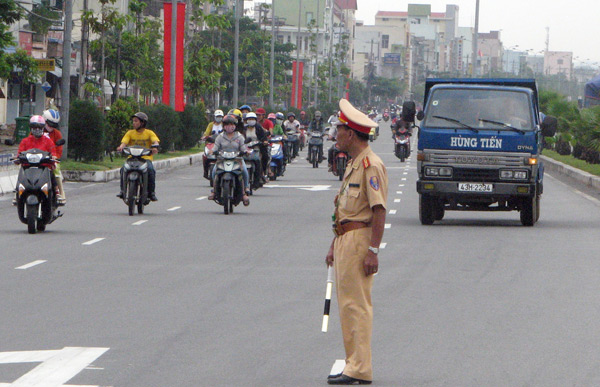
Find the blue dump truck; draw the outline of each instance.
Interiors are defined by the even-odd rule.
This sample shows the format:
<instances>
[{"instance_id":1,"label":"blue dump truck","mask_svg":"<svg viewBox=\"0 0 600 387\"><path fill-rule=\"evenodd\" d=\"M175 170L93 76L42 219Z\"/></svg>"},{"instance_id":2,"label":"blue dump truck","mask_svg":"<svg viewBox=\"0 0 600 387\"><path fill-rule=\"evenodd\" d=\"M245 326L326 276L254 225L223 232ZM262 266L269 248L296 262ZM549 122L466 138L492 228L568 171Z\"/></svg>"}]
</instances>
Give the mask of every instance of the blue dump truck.
<instances>
[{"instance_id":1,"label":"blue dump truck","mask_svg":"<svg viewBox=\"0 0 600 387\"><path fill-rule=\"evenodd\" d=\"M556 133L557 119L547 116L540 123L537 89L535 79L427 79L425 88L424 111L418 112L417 119L422 120L418 133L418 173L417 190L419 194L419 214L422 225L430 225L442 219L447 210L468 211L520 211L520 221L525 226L533 226L539 217L541 195L543 191L543 166L539 157L542 149L543 137L551 137Z\"/></svg>"}]
</instances>

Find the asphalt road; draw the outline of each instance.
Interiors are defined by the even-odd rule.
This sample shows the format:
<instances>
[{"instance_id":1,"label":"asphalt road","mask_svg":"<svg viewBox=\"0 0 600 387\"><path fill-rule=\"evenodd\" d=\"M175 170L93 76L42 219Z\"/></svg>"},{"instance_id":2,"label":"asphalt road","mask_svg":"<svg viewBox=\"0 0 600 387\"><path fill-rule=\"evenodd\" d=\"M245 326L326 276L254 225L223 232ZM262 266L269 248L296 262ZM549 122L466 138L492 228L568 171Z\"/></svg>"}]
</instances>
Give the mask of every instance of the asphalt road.
<instances>
[{"instance_id":1,"label":"asphalt road","mask_svg":"<svg viewBox=\"0 0 600 387\"><path fill-rule=\"evenodd\" d=\"M303 158L293 163L283 178L256 192L249 207L237 206L233 215L224 215L221 207L205 199L210 190L199 166L158 173L157 193L160 200L147 207L145 215L129 217L125 205L115 197L118 182L102 184L67 183L68 204L64 215L41 234L28 235L8 197L0 197L0 386L66 385L125 386L323 386L334 361L344 357L337 308L333 300L328 334L320 332L327 271L323 260L331 241L330 218L339 181L323 167L314 170ZM594 325L600 320L599 201L547 176L540 220L533 228L521 227L518 213L446 213L444 220L432 226L419 225L414 156L403 164L392 155L392 141L385 123L380 138L371 145L386 163L390 179L387 223L374 290L374 384L382 386L600 386L600 332Z\"/></svg>"}]
</instances>

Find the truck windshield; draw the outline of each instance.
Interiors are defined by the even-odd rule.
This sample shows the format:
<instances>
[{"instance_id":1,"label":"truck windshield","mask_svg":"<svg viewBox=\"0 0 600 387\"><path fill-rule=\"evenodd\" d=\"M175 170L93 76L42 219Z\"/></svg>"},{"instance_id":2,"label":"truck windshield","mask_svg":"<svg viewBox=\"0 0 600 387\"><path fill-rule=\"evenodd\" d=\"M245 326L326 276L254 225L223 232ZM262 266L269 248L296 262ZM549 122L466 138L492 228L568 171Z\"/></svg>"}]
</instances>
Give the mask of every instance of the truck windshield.
<instances>
[{"instance_id":1,"label":"truck windshield","mask_svg":"<svg viewBox=\"0 0 600 387\"><path fill-rule=\"evenodd\" d=\"M428 104L423 125L429 128L458 128L467 126L478 129L509 130L516 130L523 131L534 130L529 96L525 92L490 89L474 89L470 88L460 89L452 89L444 88L434 90Z\"/></svg>"}]
</instances>

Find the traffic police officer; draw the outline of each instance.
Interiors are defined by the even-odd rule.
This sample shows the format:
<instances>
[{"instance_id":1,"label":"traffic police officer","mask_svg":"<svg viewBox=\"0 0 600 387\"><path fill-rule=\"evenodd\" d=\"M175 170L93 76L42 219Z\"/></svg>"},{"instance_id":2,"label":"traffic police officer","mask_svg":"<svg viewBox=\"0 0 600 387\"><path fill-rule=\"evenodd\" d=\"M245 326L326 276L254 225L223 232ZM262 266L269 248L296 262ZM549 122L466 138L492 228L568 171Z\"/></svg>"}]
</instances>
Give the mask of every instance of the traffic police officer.
<instances>
[{"instance_id":1,"label":"traffic police officer","mask_svg":"<svg viewBox=\"0 0 600 387\"><path fill-rule=\"evenodd\" d=\"M337 145L339 149L348 153L352 160L345 172L343 183L335 200L334 227L335 236L326 258L327 266L335 265L336 285L341 324L346 356L343 373L328 377L328 384L370 384L372 379L371 343L372 327L372 310L371 293L373 276L378 270L378 253L384 229L385 222L388 181L386 169L382 161L370 148L368 141L370 129L377 125L364 114L355 108L345 98L339 101L340 115L337 123Z\"/></svg>"}]
</instances>

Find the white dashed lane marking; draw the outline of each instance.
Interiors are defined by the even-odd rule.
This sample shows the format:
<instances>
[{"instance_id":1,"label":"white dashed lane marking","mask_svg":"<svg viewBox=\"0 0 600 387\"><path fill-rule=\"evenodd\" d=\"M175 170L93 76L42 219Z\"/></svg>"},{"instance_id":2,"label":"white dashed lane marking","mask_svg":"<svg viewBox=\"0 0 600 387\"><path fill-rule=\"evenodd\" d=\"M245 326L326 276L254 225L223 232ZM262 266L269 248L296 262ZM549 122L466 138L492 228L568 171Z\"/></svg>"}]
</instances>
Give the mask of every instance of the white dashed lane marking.
<instances>
[{"instance_id":1,"label":"white dashed lane marking","mask_svg":"<svg viewBox=\"0 0 600 387\"><path fill-rule=\"evenodd\" d=\"M404 192L400 191L396 191L396 194L401 194Z\"/></svg>"},{"instance_id":2,"label":"white dashed lane marking","mask_svg":"<svg viewBox=\"0 0 600 387\"><path fill-rule=\"evenodd\" d=\"M393 215L396 214L397 210L391 210L390 209L389 214Z\"/></svg>"},{"instance_id":3,"label":"white dashed lane marking","mask_svg":"<svg viewBox=\"0 0 600 387\"><path fill-rule=\"evenodd\" d=\"M148 221L149 220L142 220L132 223L132 225L137 226L138 226Z\"/></svg>"},{"instance_id":4,"label":"white dashed lane marking","mask_svg":"<svg viewBox=\"0 0 600 387\"><path fill-rule=\"evenodd\" d=\"M22 266L15 268L16 269L21 270L25 270L34 266L47 262L46 260L38 260L31 262Z\"/></svg>"},{"instance_id":5,"label":"white dashed lane marking","mask_svg":"<svg viewBox=\"0 0 600 387\"><path fill-rule=\"evenodd\" d=\"M106 238L96 238L94 239L93 239L89 241L82 243L82 245L91 245L101 241L105 239Z\"/></svg>"},{"instance_id":6,"label":"white dashed lane marking","mask_svg":"<svg viewBox=\"0 0 600 387\"><path fill-rule=\"evenodd\" d=\"M385 224L384 228L387 229L391 228L391 224Z\"/></svg>"},{"instance_id":7,"label":"white dashed lane marking","mask_svg":"<svg viewBox=\"0 0 600 387\"><path fill-rule=\"evenodd\" d=\"M167 211L175 211L181 208L181 206L177 206L167 209Z\"/></svg>"},{"instance_id":8,"label":"white dashed lane marking","mask_svg":"<svg viewBox=\"0 0 600 387\"><path fill-rule=\"evenodd\" d=\"M208 196L202 196L197 198L194 200L200 201L208 198L206 197Z\"/></svg>"},{"instance_id":9,"label":"white dashed lane marking","mask_svg":"<svg viewBox=\"0 0 600 387\"><path fill-rule=\"evenodd\" d=\"M406 178L401 178L401 181L405 181L408 179Z\"/></svg>"},{"instance_id":10,"label":"white dashed lane marking","mask_svg":"<svg viewBox=\"0 0 600 387\"><path fill-rule=\"evenodd\" d=\"M387 243L381 242L379 248L381 249L385 249L385 248L387 245Z\"/></svg>"},{"instance_id":11,"label":"white dashed lane marking","mask_svg":"<svg viewBox=\"0 0 600 387\"><path fill-rule=\"evenodd\" d=\"M394 203L400 203L401 201L401 199L400 198L396 198L395 200L394 198Z\"/></svg>"}]
</instances>

